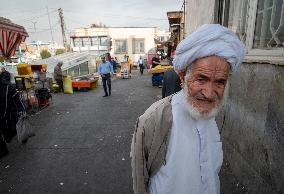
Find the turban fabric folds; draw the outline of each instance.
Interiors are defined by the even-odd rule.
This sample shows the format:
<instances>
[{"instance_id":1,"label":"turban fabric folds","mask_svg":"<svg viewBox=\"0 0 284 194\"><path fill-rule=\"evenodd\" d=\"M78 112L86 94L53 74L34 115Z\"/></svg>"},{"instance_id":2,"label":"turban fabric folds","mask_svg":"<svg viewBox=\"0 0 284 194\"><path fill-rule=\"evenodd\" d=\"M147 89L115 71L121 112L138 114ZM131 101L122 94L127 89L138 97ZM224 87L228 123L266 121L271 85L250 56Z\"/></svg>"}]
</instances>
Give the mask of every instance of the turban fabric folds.
<instances>
[{"instance_id":1,"label":"turban fabric folds","mask_svg":"<svg viewBox=\"0 0 284 194\"><path fill-rule=\"evenodd\" d=\"M176 71L178 72L186 69L186 67L196 60L200 58L211 56L218 56L226 59L229 64L230 62L232 72L234 72L237 68L242 62L245 55L246 50L245 46L239 39L236 34L227 28L218 24L205 24L197 29L196 31L189 35L183 40L178 44L174 58L173 63Z\"/></svg>"}]
</instances>

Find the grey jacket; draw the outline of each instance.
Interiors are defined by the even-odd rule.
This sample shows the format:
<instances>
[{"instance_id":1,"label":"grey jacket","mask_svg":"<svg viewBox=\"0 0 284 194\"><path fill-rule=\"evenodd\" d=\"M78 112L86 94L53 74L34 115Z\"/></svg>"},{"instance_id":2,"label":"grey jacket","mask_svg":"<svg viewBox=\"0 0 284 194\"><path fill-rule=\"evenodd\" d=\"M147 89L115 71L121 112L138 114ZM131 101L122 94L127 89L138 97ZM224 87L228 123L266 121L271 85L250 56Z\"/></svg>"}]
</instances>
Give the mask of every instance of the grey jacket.
<instances>
[{"instance_id":1,"label":"grey jacket","mask_svg":"<svg viewBox=\"0 0 284 194\"><path fill-rule=\"evenodd\" d=\"M131 147L131 159L133 184L134 194L146 194L150 177L154 175L160 168L164 164L166 164L166 159L167 147L170 135L170 130L172 126L173 119L172 112L172 104L171 106L172 95L155 103L146 110L144 114L139 117L136 124L136 128L134 132Z\"/></svg>"}]
</instances>

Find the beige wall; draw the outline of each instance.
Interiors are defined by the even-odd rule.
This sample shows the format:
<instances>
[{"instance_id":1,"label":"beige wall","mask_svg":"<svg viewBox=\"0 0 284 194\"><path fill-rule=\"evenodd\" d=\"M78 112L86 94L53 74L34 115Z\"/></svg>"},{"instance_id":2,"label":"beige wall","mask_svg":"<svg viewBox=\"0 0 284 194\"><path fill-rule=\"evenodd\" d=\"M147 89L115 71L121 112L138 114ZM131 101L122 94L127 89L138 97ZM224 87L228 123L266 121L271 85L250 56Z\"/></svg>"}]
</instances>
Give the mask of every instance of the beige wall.
<instances>
[{"instance_id":1,"label":"beige wall","mask_svg":"<svg viewBox=\"0 0 284 194\"><path fill-rule=\"evenodd\" d=\"M156 46L154 40L158 36L169 36L169 32L168 31L159 29L155 27L140 28L138 27L128 27L114 28L108 27L110 28L86 28L76 29L73 35L74 36L108 36L113 39L112 40L112 49L109 53L114 57L118 57L119 61L123 61L124 59L124 55L128 55L135 62L137 62L140 56L147 58L147 54L155 52L155 48ZM120 53L122 54L115 53L116 50L115 45L115 41L119 39L126 39L127 41L127 53ZM144 39L144 53L140 53L136 54L133 53L133 39ZM94 48L95 50L98 48ZM91 46L90 49L92 50Z\"/></svg>"},{"instance_id":2,"label":"beige wall","mask_svg":"<svg viewBox=\"0 0 284 194\"><path fill-rule=\"evenodd\" d=\"M197 28L203 24L213 23L214 21L214 12L215 0L187 0L186 13L186 24L185 28L186 34L187 35L191 33L197 29Z\"/></svg>"},{"instance_id":3,"label":"beige wall","mask_svg":"<svg viewBox=\"0 0 284 194\"><path fill-rule=\"evenodd\" d=\"M156 28L110 28L109 34L112 39L113 43L111 54L112 55L118 57L118 59L122 60L125 54L119 54L115 53L115 40L120 39L127 39L127 51L126 55L130 56L131 59L135 62L137 62L140 56L145 57L147 56L145 56L150 50L155 48L155 44L154 39L156 36ZM144 53L134 54L133 51L133 39L144 39Z\"/></svg>"}]
</instances>

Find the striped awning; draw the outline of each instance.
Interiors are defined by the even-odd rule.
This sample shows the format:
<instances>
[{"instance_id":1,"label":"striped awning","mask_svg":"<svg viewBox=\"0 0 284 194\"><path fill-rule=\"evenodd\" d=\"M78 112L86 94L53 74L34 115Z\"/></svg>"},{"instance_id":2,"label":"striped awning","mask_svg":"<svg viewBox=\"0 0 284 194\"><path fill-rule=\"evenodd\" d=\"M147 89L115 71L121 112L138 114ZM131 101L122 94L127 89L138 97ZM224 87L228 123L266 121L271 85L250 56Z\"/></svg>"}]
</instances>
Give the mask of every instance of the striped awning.
<instances>
[{"instance_id":1,"label":"striped awning","mask_svg":"<svg viewBox=\"0 0 284 194\"><path fill-rule=\"evenodd\" d=\"M25 28L19 25L13 23L8 19L1 17L0 18L0 56L7 58L11 57L15 52L21 43L25 41L26 37L28 37L28 33L26 32Z\"/></svg>"}]
</instances>

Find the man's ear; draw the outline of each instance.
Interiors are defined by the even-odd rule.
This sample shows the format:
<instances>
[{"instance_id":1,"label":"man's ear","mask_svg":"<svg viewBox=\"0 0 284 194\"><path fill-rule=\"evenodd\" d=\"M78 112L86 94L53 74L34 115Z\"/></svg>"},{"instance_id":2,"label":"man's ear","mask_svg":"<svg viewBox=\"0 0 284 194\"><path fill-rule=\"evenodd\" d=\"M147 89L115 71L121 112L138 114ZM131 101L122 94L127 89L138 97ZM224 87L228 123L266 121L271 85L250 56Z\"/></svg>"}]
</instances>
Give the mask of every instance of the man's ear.
<instances>
[{"instance_id":1,"label":"man's ear","mask_svg":"<svg viewBox=\"0 0 284 194\"><path fill-rule=\"evenodd\" d=\"M178 75L181 81L181 83L184 83L185 71L182 71L178 73Z\"/></svg>"}]
</instances>

